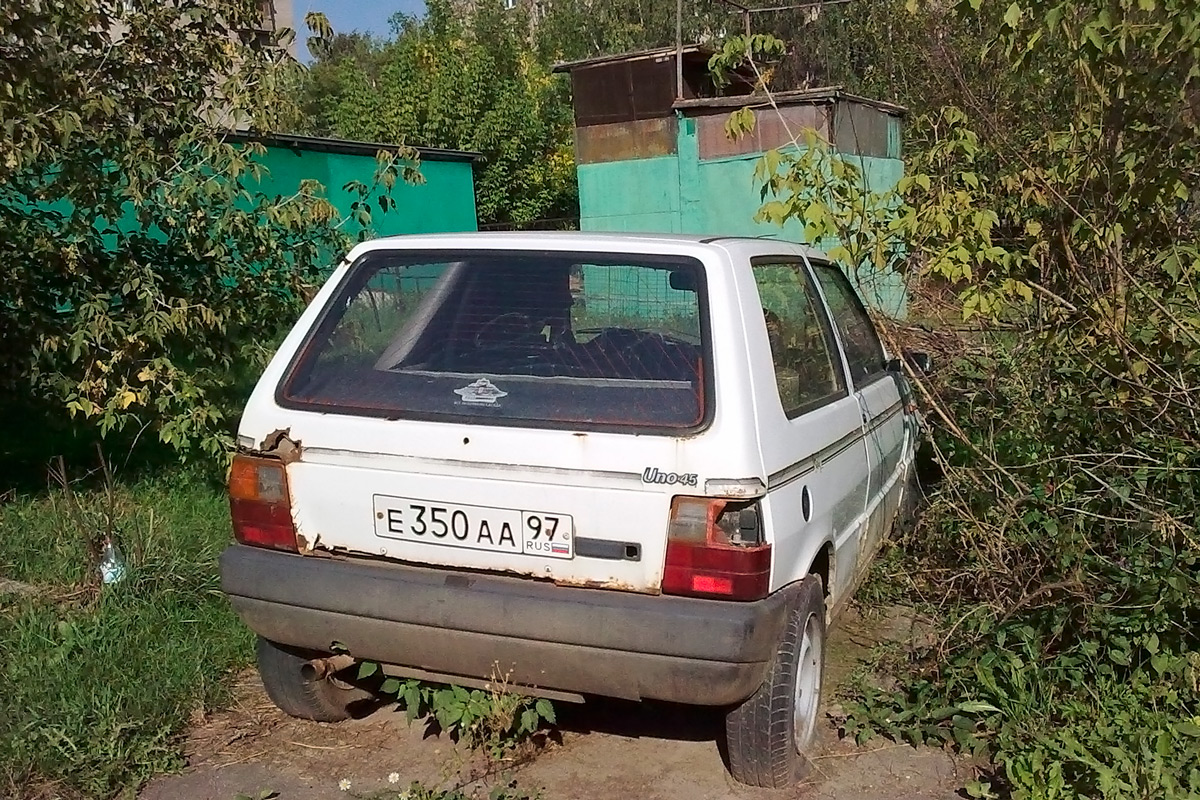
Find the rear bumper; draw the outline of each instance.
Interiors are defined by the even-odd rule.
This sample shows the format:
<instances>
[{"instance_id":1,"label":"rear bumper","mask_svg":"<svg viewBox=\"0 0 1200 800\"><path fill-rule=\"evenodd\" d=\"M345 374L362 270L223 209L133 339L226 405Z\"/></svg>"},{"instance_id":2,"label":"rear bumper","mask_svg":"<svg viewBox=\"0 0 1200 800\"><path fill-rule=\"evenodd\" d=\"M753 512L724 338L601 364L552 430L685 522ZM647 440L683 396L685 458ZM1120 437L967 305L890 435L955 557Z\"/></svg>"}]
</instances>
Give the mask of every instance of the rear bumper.
<instances>
[{"instance_id":1,"label":"rear bumper","mask_svg":"<svg viewBox=\"0 0 1200 800\"><path fill-rule=\"evenodd\" d=\"M778 640L792 593L788 588L758 602L742 603L557 586L532 580L353 559L318 558L234 545L221 555L222 588L245 623L260 636L284 644L326 652L337 641L357 658L452 675L485 679L506 674L511 684L632 699L654 699L702 705L725 705L744 700L760 686Z\"/></svg>"}]
</instances>

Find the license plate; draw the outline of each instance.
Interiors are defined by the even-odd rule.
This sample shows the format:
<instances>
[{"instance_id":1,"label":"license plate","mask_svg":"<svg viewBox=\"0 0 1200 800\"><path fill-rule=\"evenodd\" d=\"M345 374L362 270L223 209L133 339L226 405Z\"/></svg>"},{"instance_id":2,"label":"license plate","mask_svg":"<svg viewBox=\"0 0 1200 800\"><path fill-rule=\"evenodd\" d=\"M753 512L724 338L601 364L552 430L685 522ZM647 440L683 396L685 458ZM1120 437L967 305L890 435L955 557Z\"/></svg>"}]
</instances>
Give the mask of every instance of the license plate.
<instances>
[{"instance_id":1,"label":"license plate","mask_svg":"<svg viewBox=\"0 0 1200 800\"><path fill-rule=\"evenodd\" d=\"M573 520L570 515L548 512L476 506L381 495L374 495L375 529L377 537L476 550L530 555L560 559L571 559L574 555Z\"/></svg>"}]
</instances>

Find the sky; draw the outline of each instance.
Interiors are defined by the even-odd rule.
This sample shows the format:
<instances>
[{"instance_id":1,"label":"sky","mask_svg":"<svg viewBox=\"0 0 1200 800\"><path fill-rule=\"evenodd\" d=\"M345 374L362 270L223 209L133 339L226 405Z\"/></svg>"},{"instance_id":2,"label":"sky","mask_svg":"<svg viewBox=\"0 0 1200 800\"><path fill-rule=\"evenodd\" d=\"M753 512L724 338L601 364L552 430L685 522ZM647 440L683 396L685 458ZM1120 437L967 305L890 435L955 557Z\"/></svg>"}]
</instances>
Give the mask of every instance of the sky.
<instances>
[{"instance_id":1,"label":"sky","mask_svg":"<svg viewBox=\"0 0 1200 800\"><path fill-rule=\"evenodd\" d=\"M389 19L397 10L410 14L423 14L425 9L424 0L294 0L294 11L298 36L304 37L307 32L303 24L304 15L310 11L317 11L325 14L335 32L348 33L356 30L380 36L390 35ZM298 54L306 63L310 58L307 49L301 40Z\"/></svg>"}]
</instances>

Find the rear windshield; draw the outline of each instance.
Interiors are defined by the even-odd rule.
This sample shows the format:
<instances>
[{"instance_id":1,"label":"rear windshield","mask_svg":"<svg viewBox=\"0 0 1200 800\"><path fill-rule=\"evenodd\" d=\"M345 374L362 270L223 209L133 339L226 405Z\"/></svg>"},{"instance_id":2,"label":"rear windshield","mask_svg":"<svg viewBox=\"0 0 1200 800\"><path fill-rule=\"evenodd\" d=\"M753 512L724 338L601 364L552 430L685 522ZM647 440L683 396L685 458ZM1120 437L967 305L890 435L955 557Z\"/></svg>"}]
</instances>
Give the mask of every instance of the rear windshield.
<instances>
[{"instance_id":1,"label":"rear windshield","mask_svg":"<svg viewBox=\"0 0 1200 800\"><path fill-rule=\"evenodd\" d=\"M532 252L447 252L375 251L357 260L289 368L277 397L283 405L346 413L402 418L487 420L497 424L560 424L573 426L684 429L700 426L706 415L707 356L703 272L697 260L678 257Z\"/></svg>"}]
</instances>

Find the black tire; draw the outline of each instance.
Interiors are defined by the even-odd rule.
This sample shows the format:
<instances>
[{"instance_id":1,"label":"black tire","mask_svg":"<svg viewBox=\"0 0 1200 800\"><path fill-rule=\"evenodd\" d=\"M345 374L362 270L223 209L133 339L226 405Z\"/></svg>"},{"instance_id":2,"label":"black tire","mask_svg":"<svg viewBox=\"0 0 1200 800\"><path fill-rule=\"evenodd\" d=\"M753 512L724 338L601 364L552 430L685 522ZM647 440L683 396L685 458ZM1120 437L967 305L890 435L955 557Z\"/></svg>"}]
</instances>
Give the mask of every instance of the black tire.
<instances>
[{"instance_id":1,"label":"black tire","mask_svg":"<svg viewBox=\"0 0 1200 800\"><path fill-rule=\"evenodd\" d=\"M324 655L286 647L259 636L256 647L258 670L266 692L276 706L290 716L320 722L337 722L352 718L351 704L370 697L370 693L347 685L339 685L329 678L307 679L300 670L306 662Z\"/></svg>"},{"instance_id":2,"label":"black tire","mask_svg":"<svg viewBox=\"0 0 1200 800\"><path fill-rule=\"evenodd\" d=\"M730 772L737 782L752 786L772 788L789 788L810 772L821 710L821 686L824 670L825 636L825 604L820 576L809 575L803 582L788 615L785 628L763 684L752 696L728 712L725 721L727 752ZM816 689L801 692L805 698L800 706L803 719L802 729L798 731L796 721L798 681L803 680L806 687L815 685Z\"/></svg>"}]
</instances>

